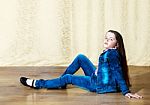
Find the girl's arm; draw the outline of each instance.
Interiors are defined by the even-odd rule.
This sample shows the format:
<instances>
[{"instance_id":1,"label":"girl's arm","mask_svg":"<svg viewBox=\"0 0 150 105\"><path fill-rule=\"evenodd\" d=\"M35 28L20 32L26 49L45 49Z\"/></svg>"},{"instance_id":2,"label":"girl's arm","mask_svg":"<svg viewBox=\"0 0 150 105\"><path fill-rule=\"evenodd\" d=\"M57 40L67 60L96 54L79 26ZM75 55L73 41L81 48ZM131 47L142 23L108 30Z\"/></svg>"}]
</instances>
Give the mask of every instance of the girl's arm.
<instances>
[{"instance_id":1,"label":"girl's arm","mask_svg":"<svg viewBox=\"0 0 150 105\"><path fill-rule=\"evenodd\" d=\"M121 66L119 58L119 54L116 52L112 52L109 56L110 60L109 58L109 62L111 63L110 67L111 65L111 69L112 69L116 80L124 96L128 97L129 98L137 98L138 99L143 97L141 96L136 93L135 94L131 93L130 92L128 86L127 86L125 81L123 77L122 67Z\"/></svg>"}]
</instances>

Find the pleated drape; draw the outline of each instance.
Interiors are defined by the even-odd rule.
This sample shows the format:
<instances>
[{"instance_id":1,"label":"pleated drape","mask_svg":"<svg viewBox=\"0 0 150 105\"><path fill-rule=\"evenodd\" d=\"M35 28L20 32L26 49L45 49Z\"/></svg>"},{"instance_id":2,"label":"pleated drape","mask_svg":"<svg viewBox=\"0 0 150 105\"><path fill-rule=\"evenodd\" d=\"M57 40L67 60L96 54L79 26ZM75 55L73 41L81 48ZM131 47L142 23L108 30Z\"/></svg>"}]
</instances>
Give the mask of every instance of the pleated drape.
<instances>
[{"instance_id":1,"label":"pleated drape","mask_svg":"<svg viewBox=\"0 0 150 105\"><path fill-rule=\"evenodd\" d=\"M11 0L0 0L0 66L35 66L68 65L77 54L82 53L89 57L92 62L97 65L99 56L103 50L103 44L104 36L108 30L112 29L118 31L122 34L124 41L127 55L128 65L146 66L150 66L150 50L149 46L150 38L150 0Z\"/></svg>"}]
</instances>

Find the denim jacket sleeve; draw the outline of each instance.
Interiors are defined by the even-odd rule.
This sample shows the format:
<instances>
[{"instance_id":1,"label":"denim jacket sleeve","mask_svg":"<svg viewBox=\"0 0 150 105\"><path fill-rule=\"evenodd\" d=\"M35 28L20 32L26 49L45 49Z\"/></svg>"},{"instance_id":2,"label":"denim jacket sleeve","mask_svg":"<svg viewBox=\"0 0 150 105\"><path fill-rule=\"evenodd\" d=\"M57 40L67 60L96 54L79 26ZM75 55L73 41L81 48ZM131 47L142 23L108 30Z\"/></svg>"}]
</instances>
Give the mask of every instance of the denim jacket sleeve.
<instances>
[{"instance_id":1,"label":"denim jacket sleeve","mask_svg":"<svg viewBox=\"0 0 150 105\"><path fill-rule=\"evenodd\" d=\"M130 92L128 86L127 86L124 78L123 75L121 64L120 60L120 56L117 50L111 50L108 54L108 62L113 75L115 80L119 86L121 91L122 91L122 94L125 95L125 94Z\"/></svg>"}]
</instances>

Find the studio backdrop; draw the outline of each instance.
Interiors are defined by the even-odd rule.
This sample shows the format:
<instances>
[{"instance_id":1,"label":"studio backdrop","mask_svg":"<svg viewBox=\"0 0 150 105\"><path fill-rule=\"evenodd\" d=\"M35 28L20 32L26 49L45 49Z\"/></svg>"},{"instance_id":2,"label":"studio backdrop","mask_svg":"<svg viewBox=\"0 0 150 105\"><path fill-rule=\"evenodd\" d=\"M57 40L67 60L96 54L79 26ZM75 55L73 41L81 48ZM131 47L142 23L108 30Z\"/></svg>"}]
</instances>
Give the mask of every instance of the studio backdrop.
<instances>
[{"instance_id":1,"label":"studio backdrop","mask_svg":"<svg viewBox=\"0 0 150 105\"><path fill-rule=\"evenodd\" d=\"M146 66L150 66L150 0L0 0L0 66L47 66L64 65L68 65L77 54L82 53L89 57L90 60L97 66L99 54L101 54L103 50L103 46L104 36L108 30L112 29L120 32L123 36L126 50L128 63L129 65Z\"/></svg>"}]
</instances>

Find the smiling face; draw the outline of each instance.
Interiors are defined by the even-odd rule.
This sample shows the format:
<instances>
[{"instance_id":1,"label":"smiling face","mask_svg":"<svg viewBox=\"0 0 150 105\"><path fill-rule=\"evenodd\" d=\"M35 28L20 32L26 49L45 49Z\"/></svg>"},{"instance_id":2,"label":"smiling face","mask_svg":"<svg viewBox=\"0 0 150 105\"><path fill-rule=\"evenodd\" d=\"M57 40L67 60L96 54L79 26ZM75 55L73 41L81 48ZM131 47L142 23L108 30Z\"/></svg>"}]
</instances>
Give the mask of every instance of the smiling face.
<instances>
[{"instance_id":1,"label":"smiling face","mask_svg":"<svg viewBox=\"0 0 150 105\"><path fill-rule=\"evenodd\" d=\"M118 46L116 38L114 33L108 32L107 32L105 36L104 45L105 50L106 49L117 48Z\"/></svg>"}]
</instances>

